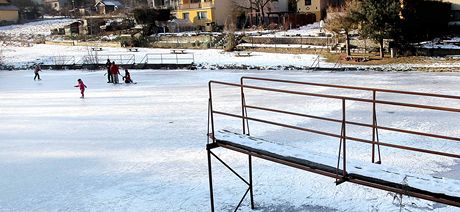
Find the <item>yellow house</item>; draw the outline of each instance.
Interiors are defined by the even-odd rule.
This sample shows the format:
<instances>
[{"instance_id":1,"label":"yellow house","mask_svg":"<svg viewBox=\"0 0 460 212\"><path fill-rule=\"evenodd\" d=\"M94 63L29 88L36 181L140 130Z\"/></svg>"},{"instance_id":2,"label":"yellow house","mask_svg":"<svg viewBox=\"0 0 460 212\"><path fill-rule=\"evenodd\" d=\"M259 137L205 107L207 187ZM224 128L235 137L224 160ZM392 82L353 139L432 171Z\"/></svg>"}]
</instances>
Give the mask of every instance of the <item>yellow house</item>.
<instances>
[{"instance_id":1,"label":"yellow house","mask_svg":"<svg viewBox=\"0 0 460 212\"><path fill-rule=\"evenodd\" d=\"M12 5L11 4L8 0L0 0L0 22L14 22L14 23L18 22L19 18L19 10L16 6Z\"/></svg>"},{"instance_id":2,"label":"yellow house","mask_svg":"<svg viewBox=\"0 0 460 212\"><path fill-rule=\"evenodd\" d=\"M314 14L317 22L324 18L326 10L328 6L330 1L326 0L298 0L297 3L297 12L302 13L309 14L307 13Z\"/></svg>"},{"instance_id":3,"label":"yellow house","mask_svg":"<svg viewBox=\"0 0 460 212\"><path fill-rule=\"evenodd\" d=\"M178 8L176 11L176 18L181 19L187 20L193 24L197 26L204 26L208 23L214 22L218 25L224 25L226 21L230 21L231 17L232 7L232 0L180 0Z\"/></svg>"}]
</instances>

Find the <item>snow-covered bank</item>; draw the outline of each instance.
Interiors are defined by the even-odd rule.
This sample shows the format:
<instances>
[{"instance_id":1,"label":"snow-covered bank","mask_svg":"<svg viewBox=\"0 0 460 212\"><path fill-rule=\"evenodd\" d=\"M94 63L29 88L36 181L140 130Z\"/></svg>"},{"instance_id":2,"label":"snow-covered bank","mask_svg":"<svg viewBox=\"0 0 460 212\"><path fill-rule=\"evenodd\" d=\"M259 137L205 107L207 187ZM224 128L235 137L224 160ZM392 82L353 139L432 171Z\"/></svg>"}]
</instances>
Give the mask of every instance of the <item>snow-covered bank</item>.
<instances>
[{"instance_id":1,"label":"snow-covered bank","mask_svg":"<svg viewBox=\"0 0 460 212\"><path fill-rule=\"evenodd\" d=\"M159 53L170 54L170 49L138 48L139 52L131 52L126 48L118 48L102 47L103 51L93 52L90 47L82 46L65 46L40 44L32 47L4 47L3 52L5 65L23 68L29 67L32 63L53 63L53 57L60 57L64 56L80 58L84 56L97 54L102 55L133 55L137 64L141 61L147 53ZM253 52L250 57L239 57L233 52L225 52L221 50L214 49L202 50L195 50L189 49L185 52L194 54L194 60L197 65L204 68L215 66L236 66L240 65L266 67L288 66L309 67L318 56L306 54L281 54L271 53ZM321 60L320 65L321 67L334 65Z\"/></svg>"},{"instance_id":2,"label":"snow-covered bank","mask_svg":"<svg viewBox=\"0 0 460 212\"><path fill-rule=\"evenodd\" d=\"M234 52L227 52L217 49L209 49L203 50L187 49L185 53L193 53L195 63L199 69L256 69L261 70L265 69L278 70L301 70L316 67L326 68L337 67L335 63L326 62L326 59L316 54L291 54L252 52L250 56L246 57L240 57ZM124 56L134 57L136 63L141 62L145 55L151 53L161 53L170 55L171 49L138 48L139 52L132 52L125 48L102 47L103 50L96 52L92 51L92 46L67 46L39 44L31 47L15 47L11 46L3 47L1 52L5 66L15 69L25 69L30 68L33 64L38 63L53 64L54 57L73 57L77 60L90 55L115 55L115 57ZM433 59L433 63L417 64L399 64L377 65L366 65L365 63L358 65L349 65L343 64L339 67L351 68L353 67L358 69L365 70L398 71L413 71L422 68L429 70L434 69L444 68L449 71L457 71L460 66L460 62L446 62L441 59ZM319 56L319 65L316 64L318 56Z\"/></svg>"},{"instance_id":3,"label":"snow-covered bank","mask_svg":"<svg viewBox=\"0 0 460 212\"><path fill-rule=\"evenodd\" d=\"M209 194L205 145L206 141L207 106L207 81L212 80L239 82L239 77L246 75L335 84L363 86L457 95L460 88L460 73L327 72L313 73L286 71L230 71L132 70L132 76L137 85L114 85L106 83L105 71L43 71L41 81L33 81L33 73L29 71L0 72L0 121L0 211L209 211ZM255 202L257 209L264 211L399 211L399 206L387 192L346 183L336 187L332 179L254 158L253 162ZM213 170L215 187L216 209L220 211L232 210L247 187L215 160ZM455 162L447 159L428 157L424 155L408 155L404 157L388 148L382 148L384 164L417 170L422 174L449 171ZM388 123L392 126L403 126L416 130L440 130L448 135L459 135L458 125L453 124L446 128L438 128L442 124L459 121L457 116L435 113L438 123L424 124L424 117L413 111L401 111L383 107L381 112L394 116L401 114L410 115L410 119L399 119L379 120L380 125ZM322 114L329 110L335 111L332 115L341 113L326 102L315 101L315 106L308 106L304 98L293 101L281 101L264 96L252 96L250 100L280 108L295 107ZM302 145L306 135L298 136L290 131L268 128L257 128L251 122L251 132L290 140L289 145ZM239 112L240 102L239 90L227 90L216 88L216 97L221 100L221 110ZM412 198L404 197L403 202L409 211L457 211L458 209ZM218 149L216 153L238 171L247 177L247 157L234 152ZM337 151L337 143L318 140L313 143L319 151ZM77 88L72 87L78 78L83 79L88 88L86 92L87 99L79 99L80 94ZM240 120L226 119L218 122L227 126L239 126ZM459 144L451 143L441 147L454 152L460 152ZM351 106L347 114L362 114L363 107ZM241 211L250 211L248 201L244 201ZM350 154L351 157L368 159L362 154ZM312 124L303 120L295 120L298 125ZM369 147L365 146L360 151L369 153ZM325 126L315 124L312 128ZM434 146L438 143L426 143Z\"/></svg>"}]
</instances>

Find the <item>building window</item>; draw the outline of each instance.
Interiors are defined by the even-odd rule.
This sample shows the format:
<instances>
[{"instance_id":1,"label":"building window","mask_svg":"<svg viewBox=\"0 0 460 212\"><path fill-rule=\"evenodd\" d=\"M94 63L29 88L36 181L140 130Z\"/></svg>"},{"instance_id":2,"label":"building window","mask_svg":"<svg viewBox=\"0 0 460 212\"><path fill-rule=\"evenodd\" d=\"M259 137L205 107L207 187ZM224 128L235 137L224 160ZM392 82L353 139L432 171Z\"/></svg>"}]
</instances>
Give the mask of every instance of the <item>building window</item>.
<instances>
[{"instance_id":1,"label":"building window","mask_svg":"<svg viewBox=\"0 0 460 212\"><path fill-rule=\"evenodd\" d=\"M200 20L207 19L207 12L198 12L198 19Z\"/></svg>"},{"instance_id":2,"label":"building window","mask_svg":"<svg viewBox=\"0 0 460 212\"><path fill-rule=\"evenodd\" d=\"M454 10L453 12L454 16L453 14L453 20L456 21L460 21L460 10Z\"/></svg>"},{"instance_id":3,"label":"building window","mask_svg":"<svg viewBox=\"0 0 460 212\"><path fill-rule=\"evenodd\" d=\"M305 0L305 5L311 5L312 3L312 1L310 0Z\"/></svg>"},{"instance_id":4,"label":"building window","mask_svg":"<svg viewBox=\"0 0 460 212\"><path fill-rule=\"evenodd\" d=\"M183 13L183 19L185 20L189 20L189 13Z\"/></svg>"}]
</instances>

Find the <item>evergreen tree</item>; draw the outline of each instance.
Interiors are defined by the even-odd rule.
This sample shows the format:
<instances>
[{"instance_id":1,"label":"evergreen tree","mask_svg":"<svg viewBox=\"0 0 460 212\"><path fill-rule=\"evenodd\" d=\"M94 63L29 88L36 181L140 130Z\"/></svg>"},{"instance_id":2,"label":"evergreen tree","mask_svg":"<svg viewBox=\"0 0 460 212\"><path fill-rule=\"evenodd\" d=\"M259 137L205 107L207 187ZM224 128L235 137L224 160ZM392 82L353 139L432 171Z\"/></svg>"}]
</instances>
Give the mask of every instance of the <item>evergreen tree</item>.
<instances>
[{"instance_id":1,"label":"evergreen tree","mask_svg":"<svg viewBox=\"0 0 460 212\"><path fill-rule=\"evenodd\" d=\"M451 3L439 1L427 0L405 0L401 12L402 21L401 36L403 36L404 41L408 43L430 40L437 37L441 37L448 33L448 23L451 19Z\"/></svg>"}]
</instances>

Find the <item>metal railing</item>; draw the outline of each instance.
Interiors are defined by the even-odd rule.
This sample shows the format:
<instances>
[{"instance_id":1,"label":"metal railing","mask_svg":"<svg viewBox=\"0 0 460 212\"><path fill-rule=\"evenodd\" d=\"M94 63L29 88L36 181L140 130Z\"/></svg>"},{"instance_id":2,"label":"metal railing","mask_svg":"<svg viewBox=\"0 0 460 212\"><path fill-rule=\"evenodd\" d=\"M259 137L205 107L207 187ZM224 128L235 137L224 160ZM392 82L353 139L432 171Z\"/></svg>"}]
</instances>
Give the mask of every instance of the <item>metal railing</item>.
<instances>
[{"instance_id":1,"label":"metal railing","mask_svg":"<svg viewBox=\"0 0 460 212\"><path fill-rule=\"evenodd\" d=\"M111 62L112 61L116 62L116 64L126 65L131 64L135 64L136 62L135 55L133 54L108 54L100 55L102 54L98 54L96 55L89 55L82 57L81 61L78 61L84 64L105 64L108 58Z\"/></svg>"},{"instance_id":2,"label":"metal railing","mask_svg":"<svg viewBox=\"0 0 460 212\"><path fill-rule=\"evenodd\" d=\"M138 63L143 64L190 64L194 63L194 54L192 53L175 54L161 53L149 53L144 56L144 58Z\"/></svg>"},{"instance_id":3,"label":"metal railing","mask_svg":"<svg viewBox=\"0 0 460 212\"><path fill-rule=\"evenodd\" d=\"M380 141L378 135L378 130L383 130L401 133L455 141L460 141L460 137L456 137L430 133L378 125L377 120L377 105L389 105L399 107L403 107L460 113L460 108L448 107L391 101L381 100L377 99L377 94L383 93L396 94L401 94L413 96L432 97L443 99L460 100L460 96L394 90L349 86L336 85L313 83L274 79L251 77L242 77L240 84L216 81L209 81L210 109L210 120L212 135L214 135L214 114L222 115L242 119L243 133L249 135L248 121L253 121L323 135L340 139L343 157L343 170L342 177L346 176L346 141L353 141L370 144L372 145L371 161L380 163L381 159L379 146L382 146L411 151L419 152L460 159L460 155L456 153L443 152L429 149L390 143ZM300 113L253 105L246 104L244 93L245 89L249 89L256 90L298 95L340 100L342 109L342 119L336 119ZM247 116L247 109L297 116L342 124L342 128L340 133L332 133L320 130L302 127L266 120L260 118ZM248 80L271 82L324 87L353 90L366 91L371 92L372 99L334 95L314 93L281 89L251 85L244 83ZM212 84L219 84L241 88L241 104L242 114L238 115L212 109ZM346 103L351 101L362 102L372 104L372 123L365 123L350 121L346 117ZM372 131L372 139L367 139L348 136L346 132L347 125L352 125L370 128ZM378 154L378 160L375 159Z\"/></svg>"},{"instance_id":4,"label":"metal railing","mask_svg":"<svg viewBox=\"0 0 460 212\"><path fill-rule=\"evenodd\" d=\"M379 130L439 139L454 142L460 142L460 136L450 136L406 129L384 126L377 123L377 106L385 105L395 107L414 109L431 110L460 114L460 108L440 106L435 105L383 100L377 94L387 94L387 96L400 95L411 97L426 97L435 98L442 105L446 100L455 101L460 100L460 96L417 92L349 86L303 82L255 77L241 77L240 84L217 81L209 81L208 141L208 155L212 147L218 146L215 136L214 115L217 115L240 119L242 123L242 133L250 136L249 121L255 122L327 136L340 141L336 173L332 173L306 167L300 167L289 162L267 156L257 155L265 159L335 178L337 184L347 181L393 192L403 192L408 195L429 200L456 206L460 206L458 202L438 196L427 195L423 192L407 191L403 188L393 187L360 179L349 178L347 171L347 141L371 144L371 163L381 163L380 146L409 151L448 157L455 159L460 159L460 154L452 152L446 152L406 145L383 142L379 140ZM322 98L334 100L338 100L341 111L341 118L332 118L310 114L300 113L293 111L283 110L255 105L247 104L245 91L252 90L283 94ZM265 119L248 115L248 110L262 111L271 114L277 114L294 116L341 124L340 132L335 133L322 130L303 127ZM217 85L240 88L241 96L241 114L234 114L213 109L213 85ZM290 85L321 87L352 91L369 92L370 98L365 98L309 92L294 90L274 88L273 86L263 86L250 84L248 82L258 82L273 83L277 85L292 84ZM370 109L372 122L368 123L356 122L347 117L347 102L353 101L371 105L373 109ZM360 138L347 135L347 126L356 126L368 128L372 131L371 138ZM214 210L210 155L208 161L211 195L211 209ZM225 147L239 151L230 145L223 145ZM253 208L252 192L251 193L251 207ZM251 182L248 189L252 191L252 182ZM248 153L250 161L252 154ZM342 162L342 169L339 168Z\"/></svg>"},{"instance_id":5,"label":"metal railing","mask_svg":"<svg viewBox=\"0 0 460 212\"><path fill-rule=\"evenodd\" d=\"M318 55L314 60L310 67L311 68L314 70L318 69L320 65L320 55Z\"/></svg>"}]
</instances>

